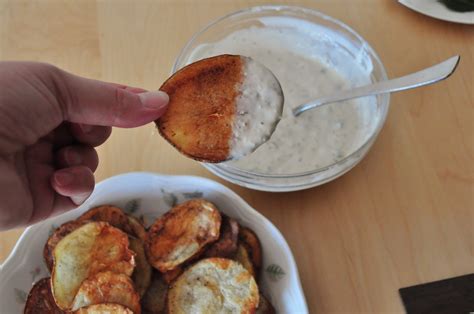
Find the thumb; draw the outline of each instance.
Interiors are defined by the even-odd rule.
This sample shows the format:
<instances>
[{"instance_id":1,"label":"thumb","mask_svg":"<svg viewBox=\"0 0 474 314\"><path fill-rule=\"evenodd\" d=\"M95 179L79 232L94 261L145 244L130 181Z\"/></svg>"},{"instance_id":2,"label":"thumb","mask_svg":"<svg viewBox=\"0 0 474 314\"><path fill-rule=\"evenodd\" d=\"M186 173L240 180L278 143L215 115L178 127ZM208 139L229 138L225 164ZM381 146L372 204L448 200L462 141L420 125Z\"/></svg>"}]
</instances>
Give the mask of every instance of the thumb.
<instances>
[{"instance_id":1,"label":"thumb","mask_svg":"<svg viewBox=\"0 0 474 314\"><path fill-rule=\"evenodd\" d=\"M137 88L131 88L121 85L108 83L81 77L62 71L61 79L56 84L61 97L59 97L66 120L71 122L94 125L126 127L124 128L140 126L156 120L166 111L166 107L169 100L167 93L159 91L152 91L148 92Z\"/></svg>"}]
</instances>

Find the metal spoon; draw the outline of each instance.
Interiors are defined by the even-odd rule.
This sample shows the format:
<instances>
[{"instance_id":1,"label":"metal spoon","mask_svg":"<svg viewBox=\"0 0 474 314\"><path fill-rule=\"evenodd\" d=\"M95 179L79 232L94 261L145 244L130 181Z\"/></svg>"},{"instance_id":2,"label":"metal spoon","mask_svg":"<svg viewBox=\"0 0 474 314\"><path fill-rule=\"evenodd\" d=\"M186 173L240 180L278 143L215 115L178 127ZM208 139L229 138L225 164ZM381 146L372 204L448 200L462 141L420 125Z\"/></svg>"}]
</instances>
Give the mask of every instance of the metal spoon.
<instances>
[{"instance_id":1,"label":"metal spoon","mask_svg":"<svg viewBox=\"0 0 474 314\"><path fill-rule=\"evenodd\" d=\"M447 78L454 72L460 60L460 56L458 55L446 60L438 64L417 72L401 77L386 81L379 82L345 91L340 92L336 94L323 97L306 104L301 105L294 109L292 114L296 117L306 111L331 103L367 96L371 96L385 93L402 91L432 84Z\"/></svg>"}]
</instances>

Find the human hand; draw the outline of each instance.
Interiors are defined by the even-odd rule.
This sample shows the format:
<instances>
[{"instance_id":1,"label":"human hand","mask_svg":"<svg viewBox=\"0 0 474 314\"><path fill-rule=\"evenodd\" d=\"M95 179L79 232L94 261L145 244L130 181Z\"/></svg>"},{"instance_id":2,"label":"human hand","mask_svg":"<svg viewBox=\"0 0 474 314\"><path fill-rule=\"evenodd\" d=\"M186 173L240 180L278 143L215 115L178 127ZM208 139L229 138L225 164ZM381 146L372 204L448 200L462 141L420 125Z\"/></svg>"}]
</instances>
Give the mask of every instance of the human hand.
<instances>
[{"instance_id":1,"label":"human hand","mask_svg":"<svg viewBox=\"0 0 474 314\"><path fill-rule=\"evenodd\" d=\"M61 70L51 65L31 62L0 62L0 230L30 224L73 208L85 201L94 188L94 172L98 165L98 157L94 147L103 143L110 135L112 126L129 128L143 125L155 120L165 112L168 96L161 92L147 92L143 89L102 82L79 77Z\"/></svg>"}]
</instances>

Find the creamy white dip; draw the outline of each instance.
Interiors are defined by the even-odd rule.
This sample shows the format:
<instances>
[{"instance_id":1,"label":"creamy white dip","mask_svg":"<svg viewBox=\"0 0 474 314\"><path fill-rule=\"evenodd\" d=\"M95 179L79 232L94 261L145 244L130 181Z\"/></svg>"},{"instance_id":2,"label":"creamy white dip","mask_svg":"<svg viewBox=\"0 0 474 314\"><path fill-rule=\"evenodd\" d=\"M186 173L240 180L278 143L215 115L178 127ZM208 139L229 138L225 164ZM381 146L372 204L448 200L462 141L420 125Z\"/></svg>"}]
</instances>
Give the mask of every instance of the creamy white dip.
<instances>
[{"instance_id":1,"label":"creamy white dip","mask_svg":"<svg viewBox=\"0 0 474 314\"><path fill-rule=\"evenodd\" d=\"M370 119L375 108L374 99L366 98L328 105L301 115L296 119L290 111L297 106L319 97L349 88L354 85L362 85L369 82L369 76L360 68L343 56L326 57L334 53L322 43L315 32L304 32L296 28L275 26L266 28L254 27L237 31L215 43L198 46L189 59L188 63L207 57L222 54L238 54L250 57L263 64L273 72L281 84L285 99L283 117L270 139L251 154L228 164L243 170L267 174L293 174L315 170L332 164L344 158L360 147L372 132L376 124L376 119Z\"/></svg>"},{"instance_id":2,"label":"creamy white dip","mask_svg":"<svg viewBox=\"0 0 474 314\"><path fill-rule=\"evenodd\" d=\"M243 81L239 88L239 95L236 101L236 114L232 129L232 137L230 143L230 153L231 159L238 159L252 152L259 146L267 141L273 133L277 124L281 118L284 101L281 88L278 81L272 72L261 64L250 58L244 57Z\"/></svg>"}]
</instances>

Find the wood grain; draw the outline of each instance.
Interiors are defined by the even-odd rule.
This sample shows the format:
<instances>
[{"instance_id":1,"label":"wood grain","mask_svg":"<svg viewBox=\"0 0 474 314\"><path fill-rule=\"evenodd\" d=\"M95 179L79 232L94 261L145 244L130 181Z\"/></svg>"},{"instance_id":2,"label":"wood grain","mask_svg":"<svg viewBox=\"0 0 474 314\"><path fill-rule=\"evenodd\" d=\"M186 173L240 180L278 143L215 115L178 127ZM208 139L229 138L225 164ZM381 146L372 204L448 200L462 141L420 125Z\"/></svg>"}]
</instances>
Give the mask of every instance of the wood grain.
<instances>
[{"instance_id":1,"label":"wood grain","mask_svg":"<svg viewBox=\"0 0 474 314\"><path fill-rule=\"evenodd\" d=\"M398 288L474 272L474 90L473 79L474 27L438 21L413 12L391 0L315 0L285 2L311 7L346 22L370 42L382 59L390 76L397 76L438 62L458 53L462 56L460 67L450 79L435 86L393 95L388 120L372 150L360 164L342 178L320 187L298 192L278 194L253 191L225 183L266 216L280 229L290 244L298 264L310 311L320 313L401 313L403 309L398 293ZM215 18L238 9L271 1L230 0L94 1L32 1L0 0L0 60L38 60L50 62L80 75L152 89L158 88L168 75L176 55L193 33ZM100 180L127 171L151 171L169 174L193 174L217 179L195 162L180 155L157 134L152 124L136 129L115 129L110 140L99 149L100 163L96 178ZM20 233L20 229L2 233L0 237L0 261L6 259Z\"/></svg>"}]
</instances>

